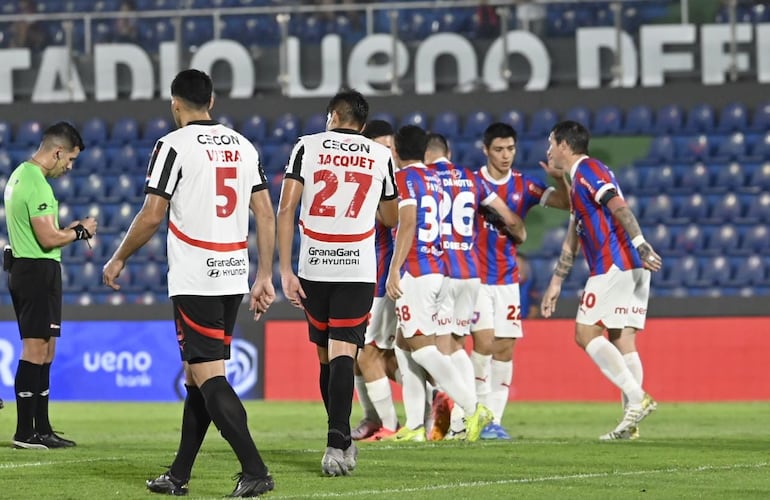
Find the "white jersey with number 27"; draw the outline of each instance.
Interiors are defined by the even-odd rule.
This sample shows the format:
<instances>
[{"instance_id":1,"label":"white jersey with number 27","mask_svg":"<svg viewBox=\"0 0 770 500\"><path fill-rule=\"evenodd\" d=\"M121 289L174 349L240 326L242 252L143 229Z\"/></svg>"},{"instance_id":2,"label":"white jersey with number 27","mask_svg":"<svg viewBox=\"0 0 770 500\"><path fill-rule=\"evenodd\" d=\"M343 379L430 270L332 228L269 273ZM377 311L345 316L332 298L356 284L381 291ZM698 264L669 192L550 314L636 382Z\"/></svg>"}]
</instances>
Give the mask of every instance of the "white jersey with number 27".
<instances>
[{"instance_id":1,"label":"white jersey with number 27","mask_svg":"<svg viewBox=\"0 0 770 500\"><path fill-rule=\"evenodd\" d=\"M304 183L299 219L301 240L298 267L298 276L313 281L376 282L375 231L375 216L380 200L396 199L396 194L392 157L389 149L351 130L339 129L301 137L292 152L285 176Z\"/></svg>"}]
</instances>

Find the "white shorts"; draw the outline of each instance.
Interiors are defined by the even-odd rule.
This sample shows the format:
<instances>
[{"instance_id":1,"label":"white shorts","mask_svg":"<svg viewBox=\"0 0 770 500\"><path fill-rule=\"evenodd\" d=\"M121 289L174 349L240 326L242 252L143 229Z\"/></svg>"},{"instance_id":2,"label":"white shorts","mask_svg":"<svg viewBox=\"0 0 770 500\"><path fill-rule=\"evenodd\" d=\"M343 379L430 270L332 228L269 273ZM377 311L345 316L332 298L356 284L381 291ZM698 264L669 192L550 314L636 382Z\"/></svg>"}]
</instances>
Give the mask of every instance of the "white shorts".
<instances>
[{"instance_id":1,"label":"white shorts","mask_svg":"<svg viewBox=\"0 0 770 500\"><path fill-rule=\"evenodd\" d=\"M417 334L428 335L437 334L439 306L446 292L444 285L445 277L439 274L431 274L418 277L405 273L400 280L402 296L395 301L398 326L405 338L411 338Z\"/></svg>"},{"instance_id":2,"label":"white shorts","mask_svg":"<svg viewBox=\"0 0 770 500\"><path fill-rule=\"evenodd\" d=\"M519 284L495 285L482 284L478 296L474 318L471 328L471 332L493 329L495 337L504 338L522 338L523 334L521 318Z\"/></svg>"},{"instance_id":3,"label":"white shorts","mask_svg":"<svg viewBox=\"0 0 770 500\"><path fill-rule=\"evenodd\" d=\"M460 336L469 335L480 286L480 278L465 279L447 278L447 292L445 298L440 303L438 324L440 329L436 332L440 335L454 334Z\"/></svg>"},{"instance_id":4,"label":"white shorts","mask_svg":"<svg viewBox=\"0 0 770 500\"><path fill-rule=\"evenodd\" d=\"M577 313L576 322L580 324L593 325L601 325L608 329L621 329L630 325L632 310L636 307L639 311L639 301L635 297L635 276L633 270L622 271L613 264L607 273L600 275L592 276L587 280ZM649 278L647 282L647 296L649 292ZM644 306L646 314L646 300Z\"/></svg>"},{"instance_id":5,"label":"white shorts","mask_svg":"<svg viewBox=\"0 0 770 500\"><path fill-rule=\"evenodd\" d=\"M634 279L634 289L632 299L630 305L630 311L626 326L634 328L638 330L643 330L645 326L646 316L650 292L651 271L640 268L638 269L633 269L632 272Z\"/></svg>"},{"instance_id":6,"label":"white shorts","mask_svg":"<svg viewBox=\"0 0 770 500\"><path fill-rule=\"evenodd\" d=\"M381 349L393 349L397 324L396 320L395 307L394 301L387 296L381 297L375 297L372 305L370 321L365 333L365 344L372 344Z\"/></svg>"}]
</instances>

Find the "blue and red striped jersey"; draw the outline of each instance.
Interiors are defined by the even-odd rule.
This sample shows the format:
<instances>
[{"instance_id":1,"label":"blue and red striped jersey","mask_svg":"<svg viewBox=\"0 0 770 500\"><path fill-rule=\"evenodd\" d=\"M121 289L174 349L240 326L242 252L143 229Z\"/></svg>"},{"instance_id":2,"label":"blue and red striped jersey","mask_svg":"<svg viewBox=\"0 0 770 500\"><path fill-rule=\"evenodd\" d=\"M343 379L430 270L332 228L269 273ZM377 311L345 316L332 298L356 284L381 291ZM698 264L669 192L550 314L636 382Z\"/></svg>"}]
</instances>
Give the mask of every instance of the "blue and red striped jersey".
<instances>
[{"instance_id":1,"label":"blue and red striped jersey","mask_svg":"<svg viewBox=\"0 0 770 500\"><path fill-rule=\"evenodd\" d=\"M491 285L504 285L519 283L519 271L517 263L517 248L509 238L499 232L479 214L477 220L478 227L477 250L479 258L481 283ZM544 194L548 188L546 184L537 178L514 170L505 178L498 180L493 179L488 172L487 167L483 167L477 172L491 187L510 209L524 220L528 211L533 207L541 203Z\"/></svg>"},{"instance_id":2,"label":"blue and red striped jersey","mask_svg":"<svg viewBox=\"0 0 770 500\"><path fill-rule=\"evenodd\" d=\"M396 172L396 183L399 199L399 209L405 206L416 205L416 224L414 240L406 259L401 269L401 275L407 272L416 277L431 274L445 274L445 268L442 257L441 226L441 219L439 209L443 195L441 181L433 170L428 170L424 164L414 164L406 167Z\"/></svg>"},{"instance_id":3,"label":"blue and red striped jersey","mask_svg":"<svg viewBox=\"0 0 770 500\"><path fill-rule=\"evenodd\" d=\"M384 297L386 294L386 282L393 253L394 247L394 230L384 225L377 220L375 223L375 252L377 264L377 278L375 290L375 297Z\"/></svg>"},{"instance_id":4,"label":"blue and red striped jersey","mask_svg":"<svg viewBox=\"0 0 770 500\"><path fill-rule=\"evenodd\" d=\"M570 192L572 214L576 221L576 228L591 275L600 275L606 273L614 263L621 271L642 267L642 263L637 251L632 246L630 237L612 215L610 210L599 201L608 190L615 189L622 198L622 193L614 175L609 168L597 159L585 157L574 165L570 174L572 181Z\"/></svg>"},{"instance_id":5,"label":"blue and red striped jersey","mask_svg":"<svg viewBox=\"0 0 770 500\"><path fill-rule=\"evenodd\" d=\"M434 169L441 180L444 193L440 210L442 221L442 240L447 276L459 279L479 278L479 261L475 247L477 232L476 215L482 203L495 196L489 186L476 174L468 169L457 166L447 160L434 163L427 167Z\"/></svg>"}]
</instances>

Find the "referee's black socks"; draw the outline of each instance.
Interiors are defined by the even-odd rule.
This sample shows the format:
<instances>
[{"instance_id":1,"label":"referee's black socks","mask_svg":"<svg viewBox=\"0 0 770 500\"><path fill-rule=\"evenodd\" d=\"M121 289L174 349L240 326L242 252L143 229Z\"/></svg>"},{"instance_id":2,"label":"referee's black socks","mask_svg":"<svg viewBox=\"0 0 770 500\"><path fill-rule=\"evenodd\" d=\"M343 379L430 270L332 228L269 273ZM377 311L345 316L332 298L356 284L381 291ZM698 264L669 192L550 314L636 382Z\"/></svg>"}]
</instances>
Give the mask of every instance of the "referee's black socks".
<instances>
[{"instance_id":1,"label":"referee's black socks","mask_svg":"<svg viewBox=\"0 0 770 500\"><path fill-rule=\"evenodd\" d=\"M17 408L17 426L15 436L16 439L25 440L32 436L34 432L34 421L38 396L40 388L41 365L36 364L23 360L19 360L15 378L15 382L14 387L16 396Z\"/></svg>"}]
</instances>

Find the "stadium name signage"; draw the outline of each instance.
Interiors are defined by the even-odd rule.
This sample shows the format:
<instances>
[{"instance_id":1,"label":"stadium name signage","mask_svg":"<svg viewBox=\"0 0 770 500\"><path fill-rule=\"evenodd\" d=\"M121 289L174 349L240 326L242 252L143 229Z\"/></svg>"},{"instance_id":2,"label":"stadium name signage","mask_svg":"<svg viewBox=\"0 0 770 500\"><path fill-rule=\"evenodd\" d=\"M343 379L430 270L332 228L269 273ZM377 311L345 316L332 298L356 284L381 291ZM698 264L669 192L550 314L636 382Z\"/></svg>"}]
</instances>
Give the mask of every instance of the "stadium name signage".
<instances>
[{"instance_id":1,"label":"stadium name signage","mask_svg":"<svg viewBox=\"0 0 770 500\"><path fill-rule=\"evenodd\" d=\"M453 33L440 33L427 37L412 50L384 33L367 36L352 47L348 57L344 60L341 37L327 34L320 44L320 84L310 89L302 83L300 40L291 36L288 41L286 91L290 97L321 97L333 95L344 83L369 95L388 95L393 65L391 55L395 46L397 76L404 77L413 66L415 94L433 94L436 89L436 62L439 57L451 56L456 63L458 92L471 91L480 79L489 91L505 91L509 86L500 69L505 58L511 55L524 57L530 68L524 89L534 91L548 88L551 78L552 60L542 40L527 31L511 31L503 38L496 39L482 55L466 37ZM729 51L730 29L728 25L648 25L640 28L638 46L630 35L624 32L620 35L621 73L611 85L625 87L656 87L665 85L666 74L699 71L702 83L708 85L723 84L732 64ZM100 101L116 100L118 96L118 66L127 68L131 76L130 99L152 99L159 87L162 98L168 98L170 82L180 66L175 44L168 42L160 44L156 74L150 55L136 44L95 44L93 61L93 99ZM35 79L31 97L33 102L78 102L88 100L78 68L71 62L65 47L52 45L44 50L38 67L33 69L30 49L0 49L0 104L14 100L14 72L32 72ZM229 97L250 99L255 89L256 67L249 50L234 40L213 40L202 45L191 55L189 66L210 72L215 64L227 64L232 75ZM598 88L602 85L601 56L608 53L615 53L618 41L614 27L578 28L575 39L577 86L585 89ZM749 71L753 52L758 82L770 83L770 24L739 24L735 34L739 47L736 64L739 72ZM278 75L260 75L260 81L278 79ZM700 53L700 65L695 64L696 53ZM745 45L754 42L754 51Z\"/></svg>"}]
</instances>

